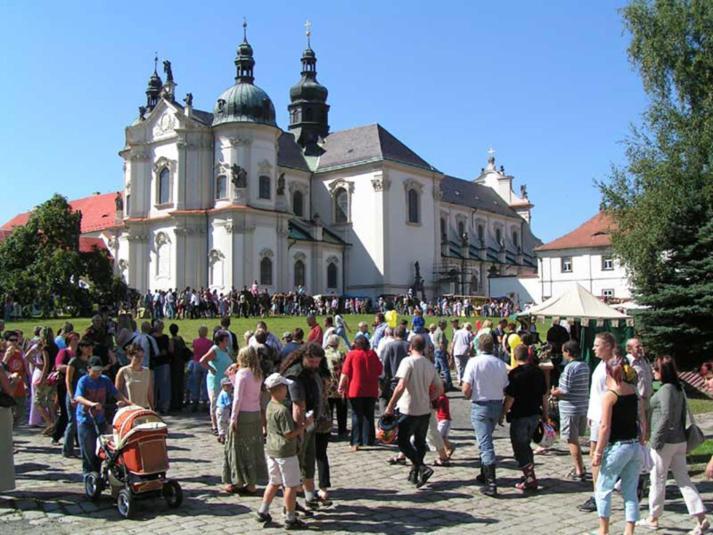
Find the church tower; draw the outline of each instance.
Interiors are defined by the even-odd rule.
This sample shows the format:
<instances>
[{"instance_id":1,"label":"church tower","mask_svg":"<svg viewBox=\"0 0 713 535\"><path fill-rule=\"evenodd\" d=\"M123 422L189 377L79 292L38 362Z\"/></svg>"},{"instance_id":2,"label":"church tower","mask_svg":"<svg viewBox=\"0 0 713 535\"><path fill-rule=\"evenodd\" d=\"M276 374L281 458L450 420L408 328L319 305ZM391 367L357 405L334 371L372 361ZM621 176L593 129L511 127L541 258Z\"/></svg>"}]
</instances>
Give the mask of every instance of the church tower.
<instances>
[{"instance_id":1,"label":"church tower","mask_svg":"<svg viewBox=\"0 0 713 535\"><path fill-rule=\"evenodd\" d=\"M306 24L307 47L304 51L301 59L302 69L300 81L290 89L290 97L291 103L288 107L290 120L289 129L294 135L296 140L305 150L305 154L314 154L319 151L317 145L319 141L328 135L329 131L328 116L329 106L326 102L328 94L327 88L320 84L316 78L316 64L317 60L315 52L311 48L310 42L311 32L311 24L308 20Z\"/></svg>"}]
</instances>

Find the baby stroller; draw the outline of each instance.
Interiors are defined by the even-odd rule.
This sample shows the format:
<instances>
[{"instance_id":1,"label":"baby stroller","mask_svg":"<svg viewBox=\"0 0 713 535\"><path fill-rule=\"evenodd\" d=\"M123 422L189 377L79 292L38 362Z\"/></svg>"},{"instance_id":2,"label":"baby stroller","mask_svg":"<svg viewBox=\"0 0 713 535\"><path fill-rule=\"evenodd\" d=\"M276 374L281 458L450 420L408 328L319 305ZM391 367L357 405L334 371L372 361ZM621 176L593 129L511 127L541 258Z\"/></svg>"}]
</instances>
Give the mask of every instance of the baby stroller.
<instances>
[{"instance_id":1,"label":"baby stroller","mask_svg":"<svg viewBox=\"0 0 713 535\"><path fill-rule=\"evenodd\" d=\"M101 462L100 472L91 472L85 476L85 493L93 501L98 499L104 488L110 487L112 496L116 500L118 512L127 519L135 513L137 500L162 496L170 507L177 508L182 504L182 489L177 481L165 477L169 467L166 443L167 427L161 418L153 411L136 406L130 406L119 409L113 419L113 435L102 435L94 417L90 413L98 436L97 443L97 455Z\"/></svg>"}]
</instances>

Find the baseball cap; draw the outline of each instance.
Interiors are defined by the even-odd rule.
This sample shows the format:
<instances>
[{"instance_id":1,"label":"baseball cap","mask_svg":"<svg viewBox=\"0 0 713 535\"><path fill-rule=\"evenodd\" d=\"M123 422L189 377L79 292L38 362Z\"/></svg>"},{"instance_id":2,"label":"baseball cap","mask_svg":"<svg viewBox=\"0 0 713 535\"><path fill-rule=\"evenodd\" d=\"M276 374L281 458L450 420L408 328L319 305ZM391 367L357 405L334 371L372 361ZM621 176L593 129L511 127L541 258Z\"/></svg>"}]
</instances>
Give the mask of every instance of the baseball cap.
<instances>
[{"instance_id":1,"label":"baseball cap","mask_svg":"<svg viewBox=\"0 0 713 535\"><path fill-rule=\"evenodd\" d=\"M95 371L101 371L103 368L103 363L100 357L96 356L93 356L89 359L88 364L88 368L89 368Z\"/></svg>"},{"instance_id":2,"label":"baseball cap","mask_svg":"<svg viewBox=\"0 0 713 535\"><path fill-rule=\"evenodd\" d=\"M284 385L288 386L292 384L294 381L284 377L278 373L273 373L265 379L264 385L265 383L266 388L271 389L280 385Z\"/></svg>"},{"instance_id":3,"label":"baseball cap","mask_svg":"<svg viewBox=\"0 0 713 535\"><path fill-rule=\"evenodd\" d=\"M228 385L232 385L232 383L230 379L226 377L221 380L221 386Z\"/></svg>"},{"instance_id":4,"label":"baseball cap","mask_svg":"<svg viewBox=\"0 0 713 535\"><path fill-rule=\"evenodd\" d=\"M287 331L283 333L282 338L284 340L292 340L293 334L292 336L292 332L288 331Z\"/></svg>"}]
</instances>

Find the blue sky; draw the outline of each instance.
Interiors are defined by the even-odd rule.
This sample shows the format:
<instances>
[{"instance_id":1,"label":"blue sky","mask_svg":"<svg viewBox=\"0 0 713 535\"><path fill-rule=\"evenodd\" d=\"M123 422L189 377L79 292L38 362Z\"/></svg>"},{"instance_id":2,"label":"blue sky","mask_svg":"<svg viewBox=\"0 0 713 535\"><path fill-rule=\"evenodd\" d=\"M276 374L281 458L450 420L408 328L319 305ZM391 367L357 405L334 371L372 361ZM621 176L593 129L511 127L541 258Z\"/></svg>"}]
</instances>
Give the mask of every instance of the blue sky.
<instances>
[{"instance_id":1,"label":"blue sky","mask_svg":"<svg viewBox=\"0 0 713 535\"><path fill-rule=\"evenodd\" d=\"M638 123L647 101L639 79L626 57L627 40L618 10L624 2L525 1L499 2L465 1L419 2L414 1L208 2L108 2L31 2L6 0L0 3L0 73L0 104L3 108L0 148L1 223L58 192L71 199L122 187L122 163L117 154L124 142L124 129L135 117L153 67L153 53L172 61L179 96L192 91L196 108L211 110L216 97L233 82L235 48L242 39L242 16L248 17L248 37L256 52L255 82L268 92L276 106L279 126L287 128L288 90L299 78L305 19L313 21L312 45L318 56L318 79L328 87L332 131L378 122L441 171L463 178L474 178L485 164L489 146L496 150L497 163L515 176L515 190L524 182L534 206L533 229L544 242L571 230L597 211L600 198L593 181L607 178L612 164L623 163L625 139L632 123Z\"/></svg>"}]
</instances>

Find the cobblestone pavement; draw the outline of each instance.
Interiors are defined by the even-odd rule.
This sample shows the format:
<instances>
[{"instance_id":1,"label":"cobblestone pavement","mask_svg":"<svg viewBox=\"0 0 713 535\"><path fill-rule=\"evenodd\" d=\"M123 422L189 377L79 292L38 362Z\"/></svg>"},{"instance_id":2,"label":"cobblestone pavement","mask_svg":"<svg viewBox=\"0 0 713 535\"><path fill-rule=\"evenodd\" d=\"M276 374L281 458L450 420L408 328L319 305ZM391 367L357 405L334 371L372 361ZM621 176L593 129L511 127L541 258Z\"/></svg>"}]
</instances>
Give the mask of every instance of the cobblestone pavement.
<instances>
[{"instance_id":1,"label":"cobblestone pavement","mask_svg":"<svg viewBox=\"0 0 713 535\"><path fill-rule=\"evenodd\" d=\"M541 489L536 495L525 496L513 488L520 475L513 460L506 427L498 429L495 443L499 459L498 479L501 495L498 500L481 496L474 484L476 450L468 417L469 403L453 392L451 408L454 420L451 438L457 446L452 467L438 468L427 486L418 490L406 481L407 467L389 466L386 461L394 448L376 447L352 454L345 442L333 442L329 447L332 475L334 506L320 510L309 522L311 530L331 533L350 532L397 534L423 532L453 533L558 534L592 533L597 525L596 513L580 513L575 507L590 495L592 485L562 480L571 467L568 455L563 448L536 459ZM184 490L184 503L179 509L171 510L160 500L141 502L139 514L135 520L121 520L111 499L106 493L98 503L92 503L83 496L80 460L62 458L59 448L51 446L48 439L25 428L16 432L16 442L20 450L15 459L18 476L18 490L0 498L0 533L152 533L283 533L280 501L273 503L274 527L263 528L253 517L261 498L230 496L221 491L222 448L211 434L205 412L168 417L171 466L170 475L179 480ZM685 533L691 526L678 490L672 487L659 533ZM612 534L622 532L622 500L615 495ZM713 500L713 484L696 479L706 502ZM704 429L713 430L713 418L701 418Z\"/></svg>"}]
</instances>

